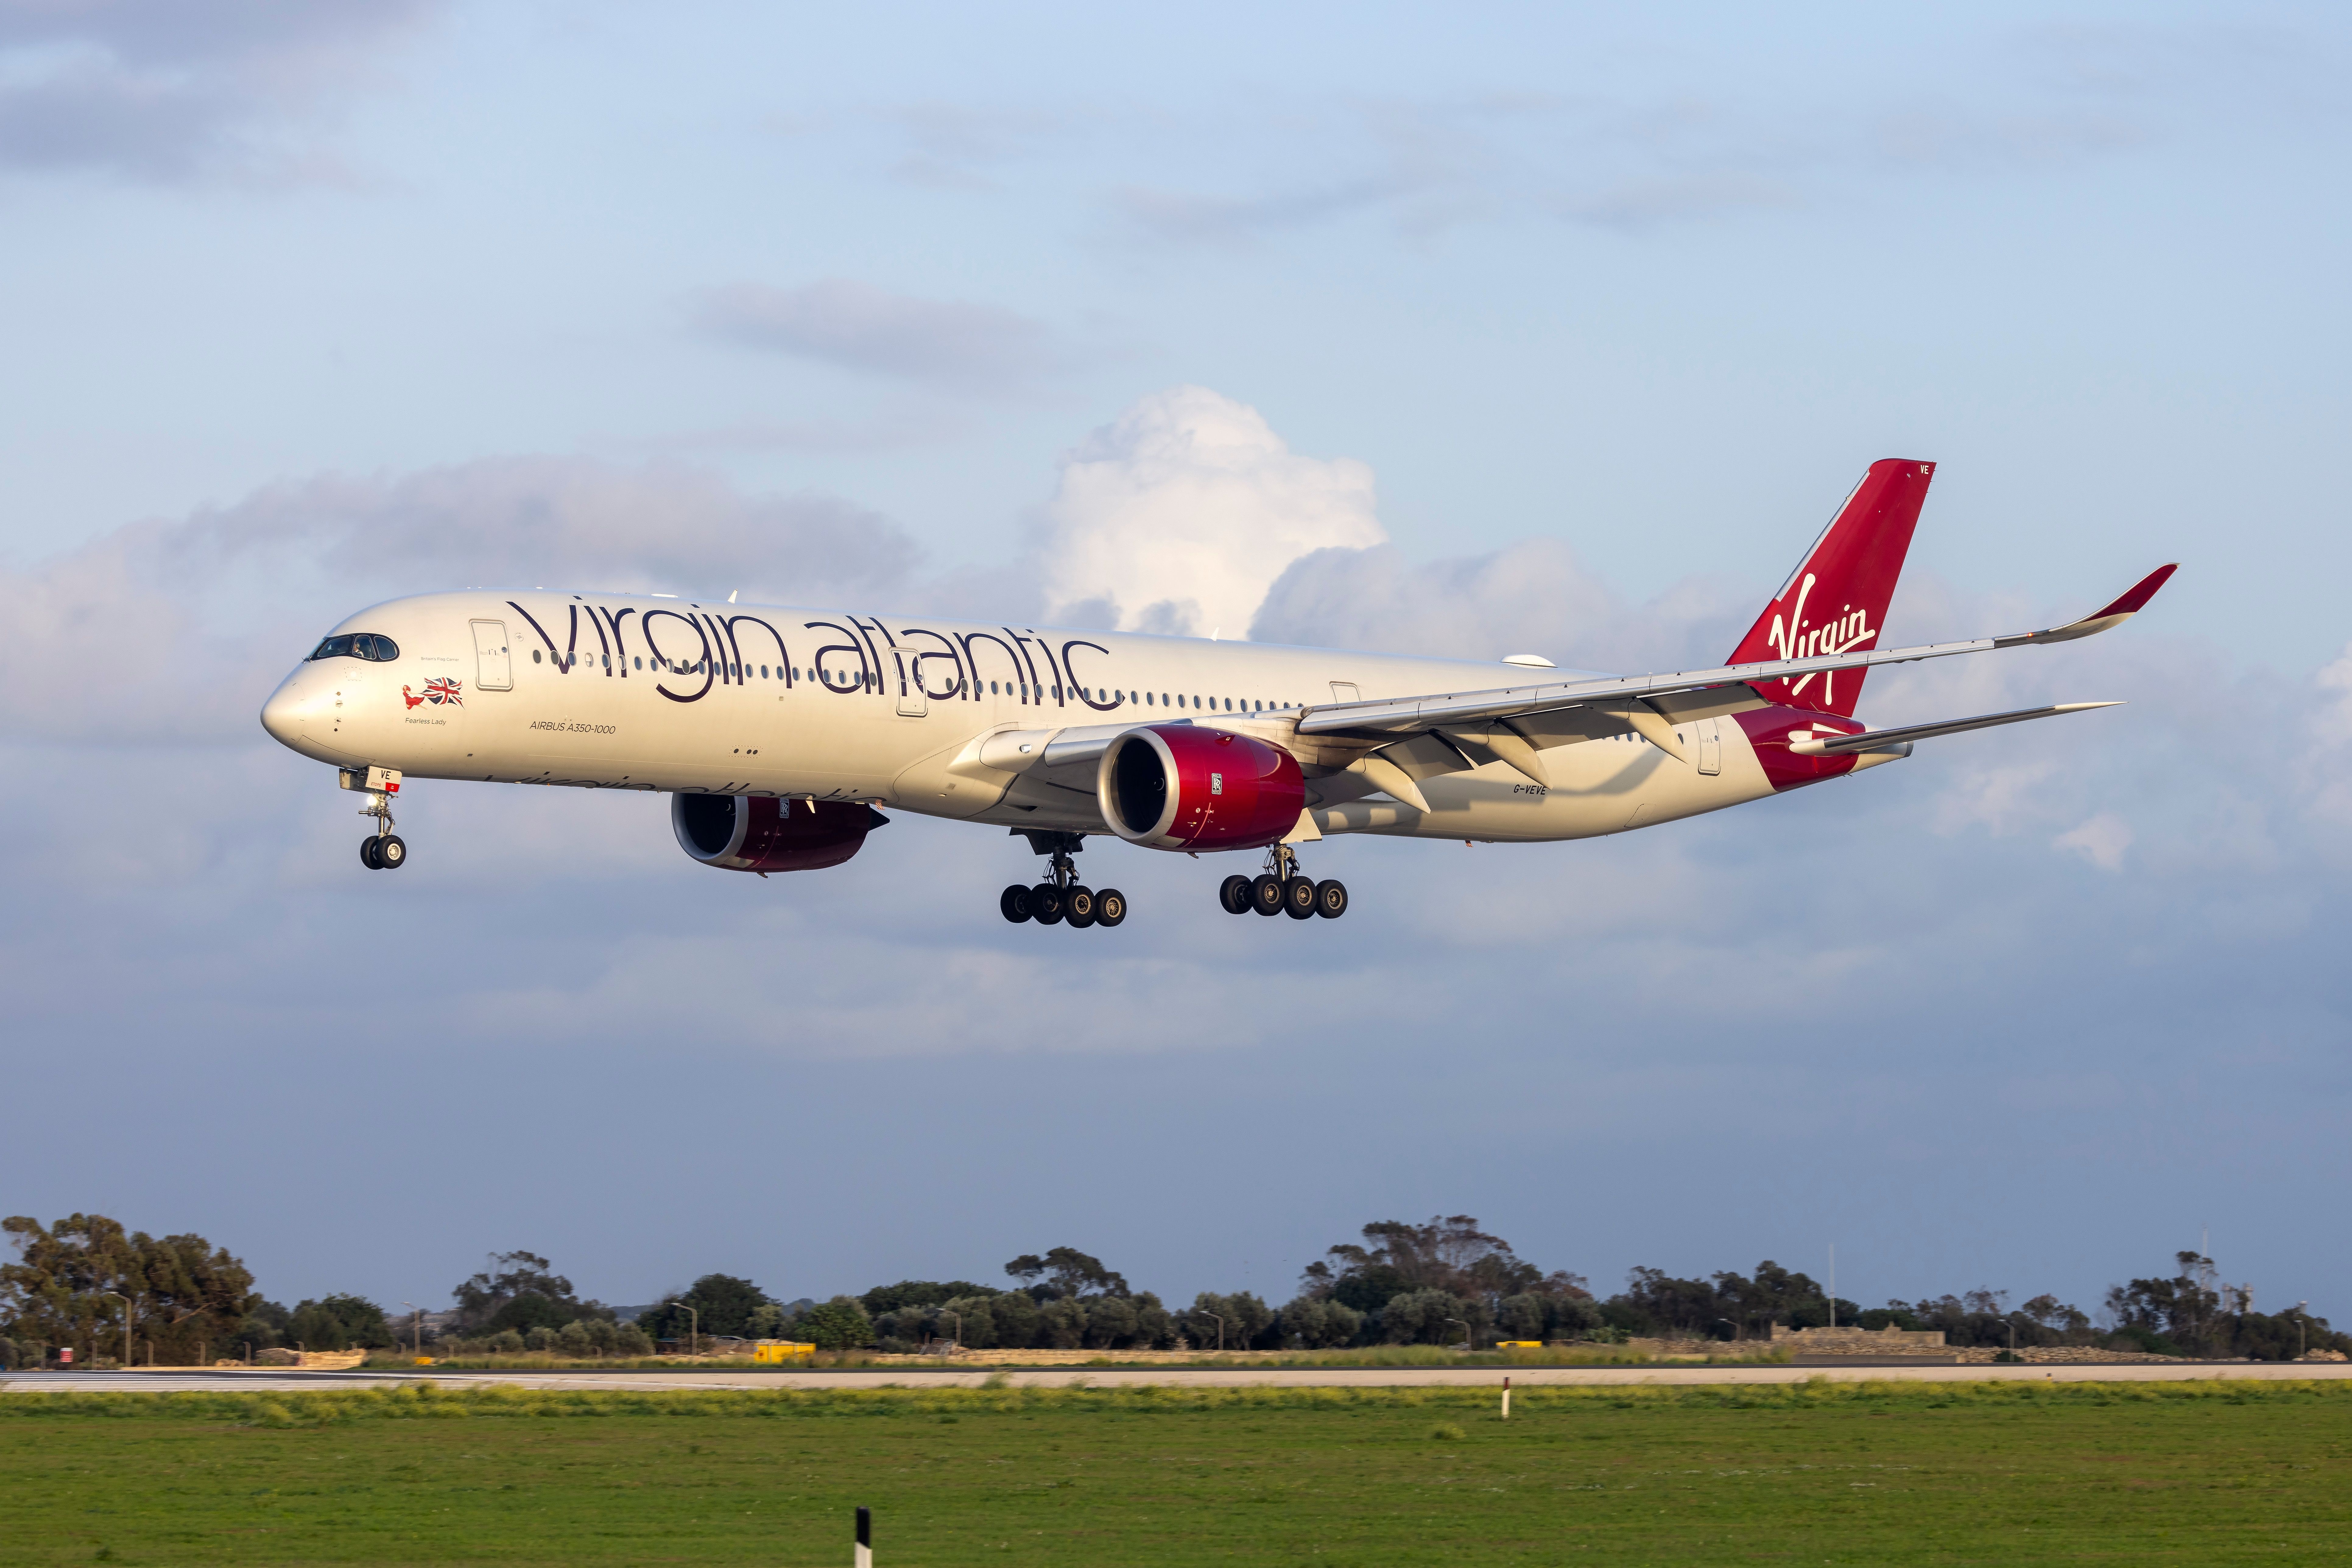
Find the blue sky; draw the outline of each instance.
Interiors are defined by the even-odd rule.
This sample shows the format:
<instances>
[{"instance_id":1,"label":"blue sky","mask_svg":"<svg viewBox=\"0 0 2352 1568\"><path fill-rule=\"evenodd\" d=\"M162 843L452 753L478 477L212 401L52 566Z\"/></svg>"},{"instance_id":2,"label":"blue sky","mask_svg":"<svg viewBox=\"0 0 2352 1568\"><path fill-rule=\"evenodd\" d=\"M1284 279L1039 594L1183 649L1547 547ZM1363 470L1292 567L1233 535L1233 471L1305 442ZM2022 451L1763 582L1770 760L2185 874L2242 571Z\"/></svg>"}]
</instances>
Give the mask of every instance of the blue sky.
<instances>
[{"instance_id":1,"label":"blue sky","mask_svg":"<svg viewBox=\"0 0 2352 1568\"><path fill-rule=\"evenodd\" d=\"M1464 1211L1608 1289L1635 1262L1682 1271L1841 1258L1841 1291L1865 1301L1989 1285L2093 1300L2210 1230L2225 1276L2352 1317L2329 1213L2347 1173L2342 879L2352 847L2352 628L2339 604L2352 548L2330 462L2346 423L2345 26L2321 6L1078 8L124 4L0 7L0 553L20 655L0 727L10 1136L0 1176L10 1212L94 1209L230 1243L278 1294L438 1292L493 1247L546 1250L593 1294L632 1301L720 1268L798 1296L928 1272L992 1280L1004 1257L1066 1242L1162 1291L1288 1288L1305 1261L1368 1219ZM1027 863L988 832L903 819L840 871L761 883L678 856L656 801L450 787L417 791L399 879L360 872L345 800L252 722L262 695L320 627L383 595L488 580L749 591L987 614L1052 610L1072 550L1134 559L1122 603L1151 593L1170 502L1142 430L1215 426L1249 449L1177 542L1269 636L1628 667L1721 654L1869 459L1941 464L1889 632L1903 640L2011 630L2082 612L2164 559L2186 564L2150 615L2098 643L1874 679L1864 716L1890 724L2034 700L2128 698L2105 715L1944 742L1858 780L1627 840L1523 850L1334 842L1318 865L1358 889L1347 923L1267 934L1219 915L1201 865L1098 845L1139 914L1116 937L1003 928L992 893Z\"/></svg>"}]
</instances>

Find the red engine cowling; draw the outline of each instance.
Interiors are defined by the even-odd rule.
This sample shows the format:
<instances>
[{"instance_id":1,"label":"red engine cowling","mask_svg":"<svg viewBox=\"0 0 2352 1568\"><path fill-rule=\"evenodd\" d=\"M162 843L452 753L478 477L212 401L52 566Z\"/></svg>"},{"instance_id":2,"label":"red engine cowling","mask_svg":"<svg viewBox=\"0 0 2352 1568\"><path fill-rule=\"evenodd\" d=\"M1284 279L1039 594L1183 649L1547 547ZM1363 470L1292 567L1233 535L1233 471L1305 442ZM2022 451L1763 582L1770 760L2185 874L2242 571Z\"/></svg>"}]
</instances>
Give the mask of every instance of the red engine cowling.
<instances>
[{"instance_id":1,"label":"red engine cowling","mask_svg":"<svg viewBox=\"0 0 2352 1568\"><path fill-rule=\"evenodd\" d=\"M1208 727L1171 725L1139 727L1115 737L1099 764L1097 787L1100 808L1111 829L1131 842L1169 851L1241 849L1274 844L1293 831L1304 807L1304 779L1293 755L1264 741Z\"/></svg>"},{"instance_id":2,"label":"red engine cowling","mask_svg":"<svg viewBox=\"0 0 2352 1568\"><path fill-rule=\"evenodd\" d=\"M772 799L679 792L673 796L673 826L681 849L704 864L738 871L766 873L824 869L845 862L858 852L867 832L889 821L864 803L794 802Z\"/></svg>"}]
</instances>

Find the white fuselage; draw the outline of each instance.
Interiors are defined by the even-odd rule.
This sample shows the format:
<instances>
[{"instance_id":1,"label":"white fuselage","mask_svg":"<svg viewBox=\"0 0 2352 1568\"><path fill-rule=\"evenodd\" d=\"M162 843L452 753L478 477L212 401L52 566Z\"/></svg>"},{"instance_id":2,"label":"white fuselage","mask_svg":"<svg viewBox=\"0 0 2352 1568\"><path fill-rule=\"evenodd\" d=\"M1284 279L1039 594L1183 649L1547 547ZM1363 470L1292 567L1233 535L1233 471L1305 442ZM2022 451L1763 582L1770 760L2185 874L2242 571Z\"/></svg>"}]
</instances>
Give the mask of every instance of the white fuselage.
<instances>
[{"instance_id":1,"label":"white fuselage","mask_svg":"<svg viewBox=\"0 0 2352 1568\"><path fill-rule=\"evenodd\" d=\"M1090 768L1056 770L1038 764L1055 732L1188 721L1243 727L1270 738L1312 705L1504 686L1525 674L1497 664L687 601L655 595L480 591L407 597L355 614L335 630L389 637L398 649L392 659L311 658L289 675L263 711L268 731L303 755L345 767L375 765L421 778L864 801L940 817L1025 828L1105 832ZM1717 810L1776 792L1740 726L1724 714L1696 710L1675 718L1680 759L1614 721L1587 716L1579 734L1548 741L1540 784L1502 761L1422 779L1426 813L1307 757L1312 829L1523 842L1592 836Z\"/></svg>"}]
</instances>

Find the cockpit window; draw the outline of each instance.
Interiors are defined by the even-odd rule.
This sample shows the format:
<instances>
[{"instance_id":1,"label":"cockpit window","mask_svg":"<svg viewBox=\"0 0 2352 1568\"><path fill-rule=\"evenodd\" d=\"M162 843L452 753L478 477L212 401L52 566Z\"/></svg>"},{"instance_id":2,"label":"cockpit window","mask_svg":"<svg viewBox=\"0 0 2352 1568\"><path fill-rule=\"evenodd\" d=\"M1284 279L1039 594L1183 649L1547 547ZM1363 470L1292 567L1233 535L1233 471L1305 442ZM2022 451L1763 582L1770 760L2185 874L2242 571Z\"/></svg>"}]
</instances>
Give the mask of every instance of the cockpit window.
<instances>
[{"instance_id":1,"label":"cockpit window","mask_svg":"<svg viewBox=\"0 0 2352 1568\"><path fill-rule=\"evenodd\" d=\"M310 657L312 661L346 656L372 662L393 662L398 658L398 648L390 637L371 633L352 633L331 636L324 639Z\"/></svg>"}]
</instances>

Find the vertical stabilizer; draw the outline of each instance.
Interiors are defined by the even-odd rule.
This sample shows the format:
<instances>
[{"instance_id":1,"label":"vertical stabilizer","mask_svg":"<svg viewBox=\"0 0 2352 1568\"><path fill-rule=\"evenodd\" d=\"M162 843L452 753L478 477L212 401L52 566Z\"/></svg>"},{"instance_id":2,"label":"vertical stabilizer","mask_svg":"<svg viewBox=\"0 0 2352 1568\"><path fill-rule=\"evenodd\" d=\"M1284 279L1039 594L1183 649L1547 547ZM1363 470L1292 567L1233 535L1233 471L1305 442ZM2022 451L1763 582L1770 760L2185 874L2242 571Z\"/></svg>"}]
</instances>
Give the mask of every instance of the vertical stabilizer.
<instances>
[{"instance_id":1,"label":"vertical stabilizer","mask_svg":"<svg viewBox=\"0 0 2352 1568\"><path fill-rule=\"evenodd\" d=\"M1874 463L1727 662L1732 664L1874 649L1934 471L1934 464L1911 460L1883 460ZM1776 703L1851 717L1856 706L1865 672L1855 670L1806 675L1795 680L1755 684L1759 694Z\"/></svg>"}]
</instances>

